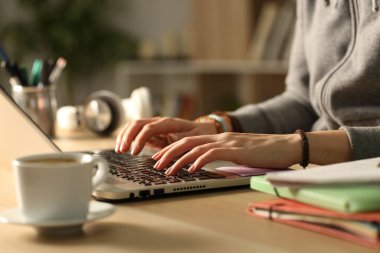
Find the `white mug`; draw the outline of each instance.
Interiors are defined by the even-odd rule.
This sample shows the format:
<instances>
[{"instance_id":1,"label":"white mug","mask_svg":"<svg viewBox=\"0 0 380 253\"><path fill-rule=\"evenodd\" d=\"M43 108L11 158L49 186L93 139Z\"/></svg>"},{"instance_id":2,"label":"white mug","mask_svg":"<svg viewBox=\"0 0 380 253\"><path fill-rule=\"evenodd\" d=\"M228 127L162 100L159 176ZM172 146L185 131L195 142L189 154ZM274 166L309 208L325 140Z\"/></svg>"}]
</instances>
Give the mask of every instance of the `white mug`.
<instances>
[{"instance_id":1,"label":"white mug","mask_svg":"<svg viewBox=\"0 0 380 253\"><path fill-rule=\"evenodd\" d=\"M105 180L109 172L109 168L106 161L99 157L87 154L79 153L55 153L51 154L42 154L22 157L12 161L15 178L17 199L23 218L27 221L49 221L81 219L85 219L89 209L89 203L92 193L97 186ZM93 170L96 165L99 166L94 176Z\"/></svg>"}]
</instances>

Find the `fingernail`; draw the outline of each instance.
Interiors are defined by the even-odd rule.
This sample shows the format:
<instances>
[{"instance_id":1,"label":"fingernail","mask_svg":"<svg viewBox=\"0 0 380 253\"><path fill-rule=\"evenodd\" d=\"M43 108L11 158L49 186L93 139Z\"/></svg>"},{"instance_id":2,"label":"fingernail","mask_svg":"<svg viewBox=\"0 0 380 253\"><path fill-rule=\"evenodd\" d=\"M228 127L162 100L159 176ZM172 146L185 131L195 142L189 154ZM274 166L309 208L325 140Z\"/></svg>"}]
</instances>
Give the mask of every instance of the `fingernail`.
<instances>
[{"instance_id":1,"label":"fingernail","mask_svg":"<svg viewBox=\"0 0 380 253\"><path fill-rule=\"evenodd\" d=\"M132 149L131 153L133 154L131 155L137 155L138 151L137 153L138 149L138 147L136 144Z\"/></svg>"},{"instance_id":2,"label":"fingernail","mask_svg":"<svg viewBox=\"0 0 380 253\"><path fill-rule=\"evenodd\" d=\"M155 160L156 160L160 152L158 152L154 154L150 157Z\"/></svg>"},{"instance_id":3,"label":"fingernail","mask_svg":"<svg viewBox=\"0 0 380 253\"><path fill-rule=\"evenodd\" d=\"M194 164L190 166L188 170L188 172L193 173L195 171L195 167Z\"/></svg>"},{"instance_id":4,"label":"fingernail","mask_svg":"<svg viewBox=\"0 0 380 253\"><path fill-rule=\"evenodd\" d=\"M169 168L165 171L166 176L167 175L169 175L172 170L172 167L171 167Z\"/></svg>"},{"instance_id":5,"label":"fingernail","mask_svg":"<svg viewBox=\"0 0 380 253\"><path fill-rule=\"evenodd\" d=\"M121 153L124 151L125 147L125 143L123 142L122 141L121 145L118 146L118 150L120 154Z\"/></svg>"},{"instance_id":6,"label":"fingernail","mask_svg":"<svg viewBox=\"0 0 380 253\"><path fill-rule=\"evenodd\" d=\"M158 169L161 162L161 160L157 161L154 165L153 168Z\"/></svg>"}]
</instances>

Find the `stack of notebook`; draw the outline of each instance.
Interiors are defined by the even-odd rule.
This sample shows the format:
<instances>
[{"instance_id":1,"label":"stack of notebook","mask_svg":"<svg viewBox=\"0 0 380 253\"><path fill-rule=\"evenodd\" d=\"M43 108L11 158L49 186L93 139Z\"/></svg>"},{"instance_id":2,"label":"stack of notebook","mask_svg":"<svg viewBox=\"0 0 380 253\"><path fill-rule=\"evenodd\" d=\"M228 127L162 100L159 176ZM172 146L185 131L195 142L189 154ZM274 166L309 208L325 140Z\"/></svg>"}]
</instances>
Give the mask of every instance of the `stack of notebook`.
<instances>
[{"instance_id":1,"label":"stack of notebook","mask_svg":"<svg viewBox=\"0 0 380 253\"><path fill-rule=\"evenodd\" d=\"M274 200L250 204L248 211L251 215L299 227L343 239L370 247L380 248L380 170L378 166L380 158L377 158L339 164L304 170L287 172L269 173L265 176L255 176L251 178L251 189L275 195L280 197Z\"/></svg>"}]
</instances>

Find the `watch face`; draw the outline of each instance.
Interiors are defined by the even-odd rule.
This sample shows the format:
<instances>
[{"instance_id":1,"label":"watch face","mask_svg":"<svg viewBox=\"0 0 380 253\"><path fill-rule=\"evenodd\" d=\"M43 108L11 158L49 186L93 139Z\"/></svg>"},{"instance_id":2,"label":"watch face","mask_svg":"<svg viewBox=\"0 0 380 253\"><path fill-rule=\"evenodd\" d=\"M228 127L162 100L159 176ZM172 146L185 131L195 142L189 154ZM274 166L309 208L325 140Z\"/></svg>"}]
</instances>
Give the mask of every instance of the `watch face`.
<instances>
[{"instance_id":1,"label":"watch face","mask_svg":"<svg viewBox=\"0 0 380 253\"><path fill-rule=\"evenodd\" d=\"M112 114L110 106L104 100L98 99L93 99L86 106L84 114L86 123L88 127L92 130L96 132L102 132L104 131L111 125L112 121Z\"/></svg>"}]
</instances>

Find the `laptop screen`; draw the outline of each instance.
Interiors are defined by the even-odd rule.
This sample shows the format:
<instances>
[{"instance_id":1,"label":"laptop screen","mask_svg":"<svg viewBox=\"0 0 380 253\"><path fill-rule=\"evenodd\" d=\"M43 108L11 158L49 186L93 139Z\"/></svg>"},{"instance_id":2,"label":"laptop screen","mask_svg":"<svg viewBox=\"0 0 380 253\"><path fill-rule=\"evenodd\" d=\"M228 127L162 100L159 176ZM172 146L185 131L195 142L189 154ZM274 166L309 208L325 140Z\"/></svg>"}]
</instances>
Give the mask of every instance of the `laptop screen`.
<instances>
[{"instance_id":1,"label":"laptop screen","mask_svg":"<svg viewBox=\"0 0 380 253\"><path fill-rule=\"evenodd\" d=\"M24 113L22 109L18 106L4 88L0 84L0 157L0 162L9 163L17 157L38 153L45 153L60 152L60 150L45 134L34 122L29 116Z\"/></svg>"}]
</instances>

